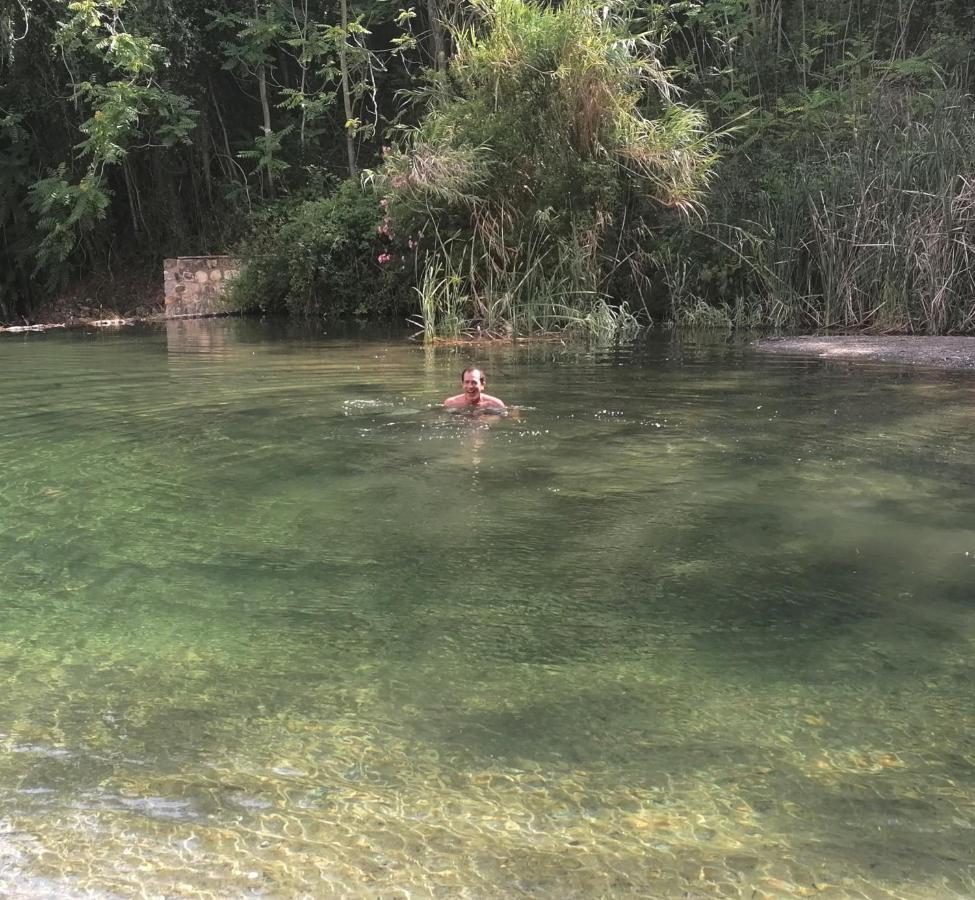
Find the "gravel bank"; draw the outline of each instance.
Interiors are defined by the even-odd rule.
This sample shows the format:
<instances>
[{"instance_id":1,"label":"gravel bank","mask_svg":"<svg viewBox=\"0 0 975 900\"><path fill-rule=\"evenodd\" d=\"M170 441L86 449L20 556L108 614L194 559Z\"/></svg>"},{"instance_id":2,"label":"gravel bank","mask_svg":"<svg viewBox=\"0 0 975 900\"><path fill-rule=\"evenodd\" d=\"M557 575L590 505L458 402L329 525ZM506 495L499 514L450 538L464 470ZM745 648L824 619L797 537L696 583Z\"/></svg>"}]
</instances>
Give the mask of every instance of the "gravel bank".
<instances>
[{"instance_id":1,"label":"gravel bank","mask_svg":"<svg viewBox=\"0 0 975 900\"><path fill-rule=\"evenodd\" d=\"M803 337L765 339L757 341L754 346L761 351L776 353L812 356L827 359L854 360L954 369L975 369L975 337L875 336L807 336Z\"/></svg>"}]
</instances>

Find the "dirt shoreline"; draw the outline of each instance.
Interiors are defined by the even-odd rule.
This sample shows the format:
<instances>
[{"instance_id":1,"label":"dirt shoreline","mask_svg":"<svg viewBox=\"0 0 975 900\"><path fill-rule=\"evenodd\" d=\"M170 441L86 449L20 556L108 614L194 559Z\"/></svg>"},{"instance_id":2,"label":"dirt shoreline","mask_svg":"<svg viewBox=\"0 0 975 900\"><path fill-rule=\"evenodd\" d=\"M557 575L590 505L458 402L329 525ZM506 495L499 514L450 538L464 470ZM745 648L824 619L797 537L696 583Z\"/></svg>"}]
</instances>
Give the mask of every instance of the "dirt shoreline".
<instances>
[{"instance_id":1,"label":"dirt shoreline","mask_svg":"<svg viewBox=\"0 0 975 900\"><path fill-rule=\"evenodd\" d=\"M0 319L0 331L16 332L27 331L46 331L54 328L107 327L107 323L119 325L158 320L165 315L161 261L158 265L131 264L121 266L121 271L115 275L99 272L78 280L67 288L42 299L26 314L8 320Z\"/></svg>"},{"instance_id":2,"label":"dirt shoreline","mask_svg":"<svg viewBox=\"0 0 975 900\"><path fill-rule=\"evenodd\" d=\"M947 369L975 370L975 337L881 336L811 336L761 339L753 344L760 351L779 354L810 356L823 359L874 362Z\"/></svg>"}]
</instances>

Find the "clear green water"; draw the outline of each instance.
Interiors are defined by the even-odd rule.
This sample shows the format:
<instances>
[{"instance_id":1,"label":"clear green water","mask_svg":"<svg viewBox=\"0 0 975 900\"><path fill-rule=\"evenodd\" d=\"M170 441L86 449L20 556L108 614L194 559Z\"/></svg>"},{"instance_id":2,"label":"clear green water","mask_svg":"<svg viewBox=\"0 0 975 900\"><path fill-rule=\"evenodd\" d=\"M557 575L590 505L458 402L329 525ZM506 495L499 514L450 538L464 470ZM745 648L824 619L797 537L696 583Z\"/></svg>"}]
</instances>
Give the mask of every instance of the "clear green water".
<instances>
[{"instance_id":1,"label":"clear green water","mask_svg":"<svg viewBox=\"0 0 975 900\"><path fill-rule=\"evenodd\" d=\"M655 342L618 352L585 354L551 346L481 353L492 392L524 408L519 419L475 421L430 408L456 388L465 355L402 342L280 335L253 323L181 322L153 332L8 336L0 343L2 454L0 556L0 892L11 897L968 897L975 896L975 468L973 376L760 357L739 346Z\"/></svg>"}]
</instances>

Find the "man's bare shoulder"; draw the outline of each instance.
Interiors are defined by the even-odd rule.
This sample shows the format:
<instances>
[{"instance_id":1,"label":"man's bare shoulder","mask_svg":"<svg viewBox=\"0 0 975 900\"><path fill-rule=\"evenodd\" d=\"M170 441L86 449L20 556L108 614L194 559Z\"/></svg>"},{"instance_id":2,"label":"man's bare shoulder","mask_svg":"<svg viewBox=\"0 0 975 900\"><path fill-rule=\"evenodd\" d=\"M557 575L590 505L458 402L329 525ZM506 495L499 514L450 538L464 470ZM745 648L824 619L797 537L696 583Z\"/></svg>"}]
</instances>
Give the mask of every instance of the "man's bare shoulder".
<instances>
[{"instance_id":1,"label":"man's bare shoulder","mask_svg":"<svg viewBox=\"0 0 975 900\"><path fill-rule=\"evenodd\" d=\"M443 403L443 407L448 408L466 407L470 405L468 400L465 394L460 394L447 398Z\"/></svg>"}]
</instances>

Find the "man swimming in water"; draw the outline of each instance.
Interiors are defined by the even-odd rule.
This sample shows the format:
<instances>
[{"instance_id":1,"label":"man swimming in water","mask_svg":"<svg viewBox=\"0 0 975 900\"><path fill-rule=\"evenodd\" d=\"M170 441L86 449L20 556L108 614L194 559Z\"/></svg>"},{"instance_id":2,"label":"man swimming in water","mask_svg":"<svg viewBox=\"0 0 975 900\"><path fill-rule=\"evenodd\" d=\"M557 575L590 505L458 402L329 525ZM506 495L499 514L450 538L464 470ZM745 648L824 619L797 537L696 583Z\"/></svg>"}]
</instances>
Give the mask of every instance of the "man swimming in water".
<instances>
[{"instance_id":1,"label":"man swimming in water","mask_svg":"<svg viewBox=\"0 0 975 900\"><path fill-rule=\"evenodd\" d=\"M482 371L475 367L469 367L463 370L462 377L463 393L447 398L442 405L447 409L494 410L506 410L506 405L499 399L484 393L485 377Z\"/></svg>"}]
</instances>

